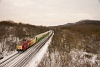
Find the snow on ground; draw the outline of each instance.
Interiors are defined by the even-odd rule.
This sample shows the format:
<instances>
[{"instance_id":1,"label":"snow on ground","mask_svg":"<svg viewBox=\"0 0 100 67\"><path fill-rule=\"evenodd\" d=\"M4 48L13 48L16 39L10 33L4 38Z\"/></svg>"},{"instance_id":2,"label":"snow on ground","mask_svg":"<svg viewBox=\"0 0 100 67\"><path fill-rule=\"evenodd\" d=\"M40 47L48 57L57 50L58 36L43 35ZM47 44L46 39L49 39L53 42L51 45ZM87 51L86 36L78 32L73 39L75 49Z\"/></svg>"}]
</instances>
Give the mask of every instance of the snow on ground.
<instances>
[{"instance_id":1,"label":"snow on ground","mask_svg":"<svg viewBox=\"0 0 100 67\"><path fill-rule=\"evenodd\" d=\"M77 50L77 49L75 49L71 51L70 54L72 59L71 59L71 65L69 65L73 67L73 66L79 66L83 64L87 64L88 63L88 66L89 64L91 65L90 67L100 67L100 63L99 63L100 61L97 59L97 54L92 54L92 53L85 52L83 50ZM98 65L96 66L96 65ZM94 66L95 65L95 66Z\"/></svg>"},{"instance_id":2,"label":"snow on ground","mask_svg":"<svg viewBox=\"0 0 100 67\"><path fill-rule=\"evenodd\" d=\"M49 45L50 45L51 41L52 41L52 37L51 37L40 50L32 59L25 67L37 67L38 63L39 64L47 50Z\"/></svg>"},{"instance_id":3,"label":"snow on ground","mask_svg":"<svg viewBox=\"0 0 100 67\"><path fill-rule=\"evenodd\" d=\"M15 51L11 51L8 56L4 56L4 58L0 60L0 63L7 59L8 58L16 54L17 53L19 52Z\"/></svg>"},{"instance_id":4,"label":"snow on ground","mask_svg":"<svg viewBox=\"0 0 100 67\"><path fill-rule=\"evenodd\" d=\"M8 56L16 51L14 50L15 48L16 41L17 43L19 40L19 38L12 35L8 35L10 36L6 38L1 40L2 42L0 44L0 52L2 53L3 57ZM13 51L12 52L12 50L13 50Z\"/></svg>"}]
</instances>

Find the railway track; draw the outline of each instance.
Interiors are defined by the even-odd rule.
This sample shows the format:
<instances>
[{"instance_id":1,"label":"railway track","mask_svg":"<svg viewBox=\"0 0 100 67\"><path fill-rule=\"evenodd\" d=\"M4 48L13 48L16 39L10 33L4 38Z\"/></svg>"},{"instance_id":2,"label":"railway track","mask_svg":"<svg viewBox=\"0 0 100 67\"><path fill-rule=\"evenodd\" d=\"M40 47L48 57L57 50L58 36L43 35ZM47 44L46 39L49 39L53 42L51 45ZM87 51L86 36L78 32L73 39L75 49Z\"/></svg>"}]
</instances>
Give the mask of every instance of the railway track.
<instances>
[{"instance_id":1,"label":"railway track","mask_svg":"<svg viewBox=\"0 0 100 67\"><path fill-rule=\"evenodd\" d=\"M40 49L48 40L51 36L50 34L49 36L39 42L35 48L33 49L28 50L28 53L24 56L26 57L21 58L21 60L20 60L13 65L7 66L10 67L24 67L32 58L32 56L33 58L35 54L36 56L36 54ZM30 51L31 51L31 52L30 53Z\"/></svg>"},{"instance_id":2,"label":"railway track","mask_svg":"<svg viewBox=\"0 0 100 67\"><path fill-rule=\"evenodd\" d=\"M36 54L44 44L45 42L40 45L42 46L38 45L36 48L34 53L34 50L32 53L28 54L27 55L25 60L23 59L19 62L21 63L17 62L19 63L15 63L17 64L13 66L18 67L24 67L31 59L35 54L36 56ZM25 57L24 56L24 58L25 58ZM21 64L22 64L22 65L21 66Z\"/></svg>"},{"instance_id":3,"label":"railway track","mask_svg":"<svg viewBox=\"0 0 100 67\"><path fill-rule=\"evenodd\" d=\"M54 33L50 33L49 35L36 44L25 51L26 52L21 53L17 53L14 55L1 62L0 63L0 67L24 67L32 58L32 57L36 55L36 54L41 48L48 40L52 35Z\"/></svg>"},{"instance_id":4,"label":"railway track","mask_svg":"<svg viewBox=\"0 0 100 67\"><path fill-rule=\"evenodd\" d=\"M13 55L1 62L0 63L0 67L1 67L7 64L11 61L13 60L21 54L17 53Z\"/></svg>"}]
</instances>

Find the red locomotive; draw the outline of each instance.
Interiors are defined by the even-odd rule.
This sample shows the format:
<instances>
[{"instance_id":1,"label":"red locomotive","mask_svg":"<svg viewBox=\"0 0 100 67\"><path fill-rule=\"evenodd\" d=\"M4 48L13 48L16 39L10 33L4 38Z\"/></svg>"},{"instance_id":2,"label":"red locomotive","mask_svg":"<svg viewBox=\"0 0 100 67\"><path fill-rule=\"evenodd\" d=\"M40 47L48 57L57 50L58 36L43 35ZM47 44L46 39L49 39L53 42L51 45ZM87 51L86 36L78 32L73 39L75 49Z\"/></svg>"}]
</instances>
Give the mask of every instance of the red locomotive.
<instances>
[{"instance_id":1,"label":"red locomotive","mask_svg":"<svg viewBox=\"0 0 100 67\"><path fill-rule=\"evenodd\" d=\"M44 33L38 35L33 38L26 38L17 43L17 46L16 47L17 51L25 51L26 50L33 45L38 42L49 34L50 31L48 31Z\"/></svg>"}]
</instances>

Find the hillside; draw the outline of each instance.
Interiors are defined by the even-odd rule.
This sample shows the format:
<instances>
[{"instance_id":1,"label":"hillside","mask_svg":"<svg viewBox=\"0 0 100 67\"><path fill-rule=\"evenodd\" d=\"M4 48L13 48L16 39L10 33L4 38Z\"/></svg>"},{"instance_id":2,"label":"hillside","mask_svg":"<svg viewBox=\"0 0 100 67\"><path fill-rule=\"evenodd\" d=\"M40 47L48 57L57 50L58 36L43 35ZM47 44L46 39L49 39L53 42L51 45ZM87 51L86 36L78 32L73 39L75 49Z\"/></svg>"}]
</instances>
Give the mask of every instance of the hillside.
<instances>
[{"instance_id":1,"label":"hillside","mask_svg":"<svg viewBox=\"0 0 100 67\"><path fill-rule=\"evenodd\" d=\"M56 64L56 67L96 67L100 66L100 21L90 20L81 20L81 21L74 23L62 25L54 27L50 27L50 29L53 29L55 33L55 34L52 41L51 46L50 44L49 49L45 55L45 56L39 66L40 67L55 67Z\"/></svg>"},{"instance_id":2,"label":"hillside","mask_svg":"<svg viewBox=\"0 0 100 67\"><path fill-rule=\"evenodd\" d=\"M54 34L52 42L47 52L44 56L44 57L38 67L70 67L100 67L100 21L94 20L82 20L75 23L70 23L63 25L47 27L39 26L29 25L31 24L16 23L12 21L1 21L0 24L0 51L2 54L6 54L10 52L15 50L16 42L17 42L21 39L25 37L32 37L38 34L46 31L50 29L50 30L54 30Z\"/></svg>"},{"instance_id":3,"label":"hillside","mask_svg":"<svg viewBox=\"0 0 100 67\"><path fill-rule=\"evenodd\" d=\"M16 50L15 47L16 49L16 44L19 40L24 38L27 37L33 37L38 34L39 34L48 30L48 28L41 26L36 26L28 24L18 23L16 23L12 21L1 21L0 24L0 55L3 54L4 56L7 55L12 51Z\"/></svg>"}]
</instances>

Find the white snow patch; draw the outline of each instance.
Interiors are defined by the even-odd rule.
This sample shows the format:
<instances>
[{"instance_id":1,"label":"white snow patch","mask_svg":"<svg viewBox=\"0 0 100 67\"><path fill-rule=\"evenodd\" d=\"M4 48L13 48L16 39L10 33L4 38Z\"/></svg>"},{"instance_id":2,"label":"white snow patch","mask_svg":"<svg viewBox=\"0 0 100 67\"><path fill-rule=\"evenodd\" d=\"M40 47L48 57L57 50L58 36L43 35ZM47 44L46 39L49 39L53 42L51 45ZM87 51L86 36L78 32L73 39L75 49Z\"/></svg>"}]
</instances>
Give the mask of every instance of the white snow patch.
<instances>
[{"instance_id":1,"label":"white snow patch","mask_svg":"<svg viewBox=\"0 0 100 67\"><path fill-rule=\"evenodd\" d=\"M16 51L12 51L8 53L9 48L11 45L14 46L12 45L19 41L19 38L12 35L8 35L10 36L4 39L2 39L2 42L0 44L0 52L2 52L2 54L4 57L10 55L10 53L12 53ZM4 49L4 50L3 51L3 49Z\"/></svg>"},{"instance_id":2,"label":"white snow patch","mask_svg":"<svg viewBox=\"0 0 100 67\"><path fill-rule=\"evenodd\" d=\"M84 52L83 50L79 50L75 49L73 50L71 50L70 54L72 59L71 60L71 64L69 64L73 67L74 66L78 66L82 64L86 64L87 63L91 65L99 64L99 60L97 58L97 54L91 54L93 53Z\"/></svg>"},{"instance_id":3,"label":"white snow patch","mask_svg":"<svg viewBox=\"0 0 100 67\"><path fill-rule=\"evenodd\" d=\"M37 67L38 63L39 64L47 50L49 45L50 45L51 41L52 41L52 37L51 37L40 50L35 56L36 57L32 58L32 60L24 67Z\"/></svg>"},{"instance_id":4,"label":"white snow patch","mask_svg":"<svg viewBox=\"0 0 100 67\"><path fill-rule=\"evenodd\" d=\"M0 60L0 63L7 59L8 58L12 56L17 53L19 53L17 51L13 51L11 52L10 52L8 56L4 56L4 58Z\"/></svg>"},{"instance_id":5,"label":"white snow patch","mask_svg":"<svg viewBox=\"0 0 100 67\"><path fill-rule=\"evenodd\" d=\"M94 55L91 59L90 61L94 64L95 63L97 59L97 55Z\"/></svg>"}]
</instances>

